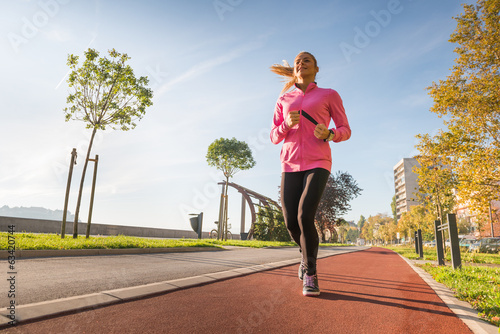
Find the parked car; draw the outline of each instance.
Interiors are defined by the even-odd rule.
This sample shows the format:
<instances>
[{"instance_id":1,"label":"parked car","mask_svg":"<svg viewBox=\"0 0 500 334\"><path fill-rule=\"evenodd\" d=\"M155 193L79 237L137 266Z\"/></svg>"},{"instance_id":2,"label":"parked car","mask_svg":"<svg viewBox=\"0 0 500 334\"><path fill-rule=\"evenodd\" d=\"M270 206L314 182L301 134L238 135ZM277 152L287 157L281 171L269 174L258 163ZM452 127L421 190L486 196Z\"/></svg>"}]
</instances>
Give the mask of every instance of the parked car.
<instances>
[{"instance_id":1,"label":"parked car","mask_svg":"<svg viewBox=\"0 0 500 334\"><path fill-rule=\"evenodd\" d=\"M484 238L470 245L469 250L469 251L474 252L474 251L484 253L496 253L500 252L500 237L490 237L488 238Z\"/></svg>"},{"instance_id":2,"label":"parked car","mask_svg":"<svg viewBox=\"0 0 500 334\"><path fill-rule=\"evenodd\" d=\"M426 247L435 247L436 245L436 241L434 240L432 241L428 241L424 242L423 246Z\"/></svg>"},{"instance_id":3,"label":"parked car","mask_svg":"<svg viewBox=\"0 0 500 334\"><path fill-rule=\"evenodd\" d=\"M468 238L464 238L460 240L459 245L461 247L470 247L470 245L478 241L476 239Z\"/></svg>"}]
</instances>

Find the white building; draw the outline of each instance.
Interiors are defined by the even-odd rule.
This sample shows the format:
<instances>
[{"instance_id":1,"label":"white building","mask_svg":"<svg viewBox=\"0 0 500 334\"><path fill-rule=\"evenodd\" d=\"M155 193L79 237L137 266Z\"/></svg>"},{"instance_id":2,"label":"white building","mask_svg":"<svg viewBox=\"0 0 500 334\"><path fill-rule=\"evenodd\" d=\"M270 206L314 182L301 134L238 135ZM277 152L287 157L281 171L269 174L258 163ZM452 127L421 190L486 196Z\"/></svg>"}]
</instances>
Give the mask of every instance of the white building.
<instances>
[{"instance_id":1,"label":"white building","mask_svg":"<svg viewBox=\"0 0 500 334\"><path fill-rule=\"evenodd\" d=\"M419 165L418 161L414 158L402 158L394 167L394 179L396 202L396 209L397 219L399 220L403 212L409 211L411 206L420 204L417 198L417 195L419 187L417 174L412 171L412 168Z\"/></svg>"}]
</instances>

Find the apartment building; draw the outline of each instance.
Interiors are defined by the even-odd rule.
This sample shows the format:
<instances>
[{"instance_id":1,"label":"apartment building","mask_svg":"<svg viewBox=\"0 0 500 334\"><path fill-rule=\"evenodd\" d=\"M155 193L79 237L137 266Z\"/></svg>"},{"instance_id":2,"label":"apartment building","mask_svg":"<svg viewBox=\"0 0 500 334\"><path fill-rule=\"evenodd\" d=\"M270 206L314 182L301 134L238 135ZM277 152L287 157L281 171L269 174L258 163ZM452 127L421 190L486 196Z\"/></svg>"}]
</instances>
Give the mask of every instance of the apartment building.
<instances>
[{"instance_id":1,"label":"apartment building","mask_svg":"<svg viewBox=\"0 0 500 334\"><path fill-rule=\"evenodd\" d=\"M418 188L417 174L412 171L412 168L419 165L417 160L414 158L402 158L394 167L394 181L396 200L396 212L398 221L403 212L409 211L410 207L420 203L417 199L416 193L418 192L419 186Z\"/></svg>"}]
</instances>

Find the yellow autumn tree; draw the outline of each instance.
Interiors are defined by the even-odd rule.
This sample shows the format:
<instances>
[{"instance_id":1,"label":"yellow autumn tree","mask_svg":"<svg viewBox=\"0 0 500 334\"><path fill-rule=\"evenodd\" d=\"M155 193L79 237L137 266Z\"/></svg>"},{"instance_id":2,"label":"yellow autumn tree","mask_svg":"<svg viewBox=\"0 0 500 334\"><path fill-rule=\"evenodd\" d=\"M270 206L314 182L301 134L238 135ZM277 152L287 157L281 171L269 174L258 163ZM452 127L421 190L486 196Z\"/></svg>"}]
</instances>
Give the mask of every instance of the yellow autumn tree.
<instances>
[{"instance_id":1,"label":"yellow autumn tree","mask_svg":"<svg viewBox=\"0 0 500 334\"><path fill-rule=\"evenodd\" d=\"M388 227L383 227L386 225L394 224L393 219L386 214L378 214L368 218L361 231L361 237L370 242L375 243L379 242L383 240L391 240L396 238L396 228L389 229Z\"/></svg>"},{"instance_id":2,"label":"yellow autumn tree","mask_svg":"<svg viewBox=\"0 0 500 334\"><path fill-rule=\"evenodd\" d=\"M470 210L477 215L487 213L491 200L498 198L500 179L500 21L500 0L478 0L475 5L464 5L464 12L456 18L457 26L449 41L457 44L455 51L457 57L451 73L446 79L435 82L428 89L434 101L431 111L443 118L446 129L440 131L436 136L420 135L420 148L434 153L444 165L448 166L456 178L456 188L458 197L468 202Z\"/></svg>"},{"instance_id":3,"label":"yellow autumn tree","mask_svg":"<svg viewBox=\"0 0 500 334\"><path fill-rule=\"evenodd\" d=\"M415 205L417 206L412 206L408 212L403 212L401 217L398 221L397 230L406 240L410 240L414 238L414 234L418 229L422 229L423 239L426 240L430 240L434 239L434 213L430 212L424 205Z\"/></svg>"},{"instance_id":4,"label":"yellow autumn tree","mask_svg":"<svg viewBox=\"0 0 500 334\"><path fill-rule=\"evenodd\" d=\"M421 141L415 146L419 150L419 154L416 158L419 164L414 166L413 170L418 176L419 191L417 194L422 207L430 214L434 216L432 220L440 219L444 224L447 219L447 213L452 213L455 203L455 195L454 191L457 186L457 180L456 175L450 166L453 164L452 159L442 147L442 138L448 135L443 133L442 135L431 138L428 134L416 136Z\"/></svg>"}]
</instances>

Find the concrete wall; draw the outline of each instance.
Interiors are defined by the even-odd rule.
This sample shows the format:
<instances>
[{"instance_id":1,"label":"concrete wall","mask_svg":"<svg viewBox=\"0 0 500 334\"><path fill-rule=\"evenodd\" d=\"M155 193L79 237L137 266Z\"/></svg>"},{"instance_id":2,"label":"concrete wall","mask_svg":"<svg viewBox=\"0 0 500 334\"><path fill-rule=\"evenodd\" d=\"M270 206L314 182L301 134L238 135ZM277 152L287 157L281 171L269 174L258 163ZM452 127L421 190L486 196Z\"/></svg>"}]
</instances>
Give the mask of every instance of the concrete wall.
<instances>
[{"instance_id":1,"label":"concrete wall","mask_svg":"<svg viewBox=\"0 0 500 334\"><path fill-rule=\"evenodd\" d=\"M90 235L119 235L143 237L166 238L197 238L197 232L186 230L179 230L141 227L99 224L91 224ZM62 221L45 220L0 216L0 232L7 232L9 225L15 225L15 232L44 233L54 233L61 234ZM73 222L66 222L66 226L65 235L73 236ZM78 223L78 235L86 235L86 223ZM208 238L208 232L202 232L202 238ZM239 239L239 234L233 237Z\"/></svg>"}]
</instances>

